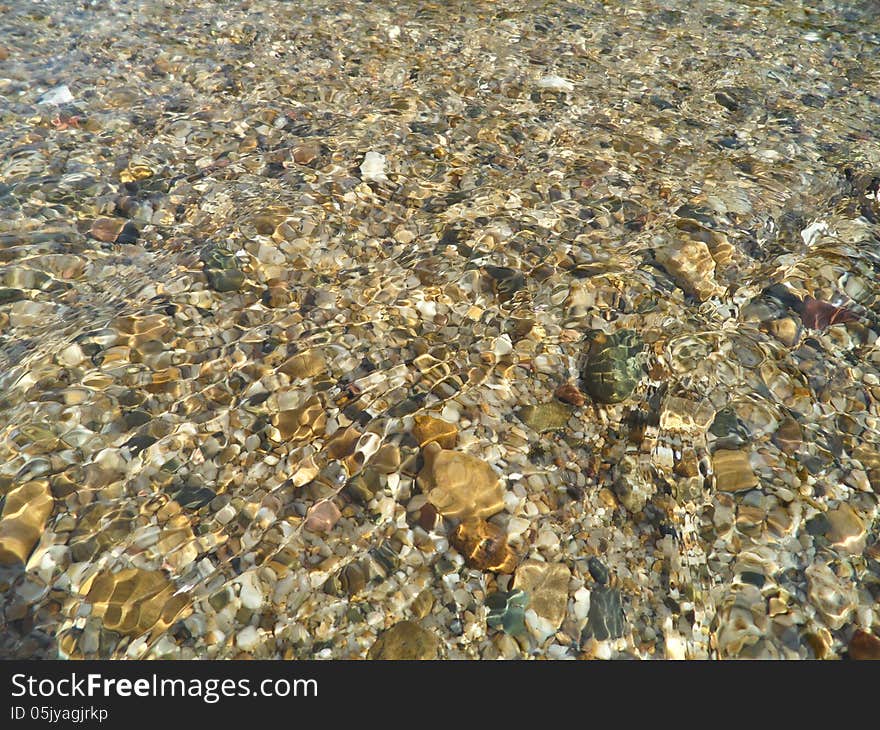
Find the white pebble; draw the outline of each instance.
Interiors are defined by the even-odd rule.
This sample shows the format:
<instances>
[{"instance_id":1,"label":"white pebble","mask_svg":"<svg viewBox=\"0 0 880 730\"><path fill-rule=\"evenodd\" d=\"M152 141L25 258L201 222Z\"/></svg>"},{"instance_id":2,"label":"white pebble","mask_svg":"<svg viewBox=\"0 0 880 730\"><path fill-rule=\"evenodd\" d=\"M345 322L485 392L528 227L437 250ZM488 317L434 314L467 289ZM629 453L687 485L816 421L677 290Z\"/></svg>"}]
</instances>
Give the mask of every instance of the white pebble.
<instances>
[{"instance_id":1,"label":"white pebble","mask_svg":"<svg viewBox=\"0 0 880 730\"><path fill-rule=\"evenodd\" d=\"M68 103L74 100L72 93L67 85L60 85L49 90L39 97L36 104L46 104L59 105Z\"/></svg>"},{"instance_id":2,"label":"white pebble","mask_svg":"<svg viewBox=\"0 0 880 730\"><path fill-rule=\"evenodd\" d=\"M370 150L366 154L360 168L362 180L367 181L386 182L388 179L385 172L386 158L384 155Z\"/></svg>"},{"instance_id":3,"label":"white pebble","mask_svg":"<svg viewBox=\"0 0 880 730\"><path fill-rule=\"evenodd\" d=\"M236 513L231 504L228 504L218 511L215 516L216 520L221 524L226 525L234 518Z\"/></svg>"},{"instance_id":4,"label":"white pebble","mask_svg":"<svg viewBox=\"0 0 880 730\"><path fill-rule=\"evenodd\" d=\"M550 74L543 77L538 81L539 88L557 91L562 91L569 92L574 90L574 86L573 83L557 75Z\"/></svg>"},{"instance_id":5,"label":"white pebble","mask_svg":"<svg viewBox=\"0 0 880 730\"><path fill-rule=\"evenodd\" d=\"M530 631L539 643L543 643L548 637L554 634L556 628L551 621L542 617L538 616L534 609L530 609L525 612L525 621Z\"/></svg>"},{"instance_id":6,"label":"white pebble","mask_svg":"<svg viewBox=\"0 0 880 730\"><path fill-rule=\"evenodd\" d=\"M574 593L574 600L573 611L576 618L580 621L586 620L588 616L590 604L590 591L583 586Z\"/></svg>"},{"instance_id":7,"label":"white pebble","mask_svg":"<svg viewBox=\"0 0 880 730\"><path fill-rule=\"evenodd\" d=\"M240 599L243 606L248 609L255 611L261 609L263 602L263 594L255 580L255 576L250 571L240 575L239 582L241 586L240 593Z\"/></svg>"},{"instance_id":8,"label":"white pebble","mask_svg":"<svg viewBox=\"0 0 880 730\"><path fill-rule=\"evenodd\" d=\"M260 631L255 627L251 626L247 626L238 633L236 637L236 643L238 647L244 651L251 651L256 647L260 639Z\"/></svg>"},{"instance_id":9,"label":"white pebble","mask_svg":"<svg viewBox=\"0 0 880 730\"><path fill-rule=\"evenodd\" d=\"M67 367L74 367L80 364L85 359L83 351L78 344L71 344L60 353L58 357L59 363Z\"/></svg>"},{"instance_id":10,"label":"white pebble","mask_svg":"<svg viewBox=\"0 0 880 730\"><path fill-rule=\"evenodd\" d=\"M508 537L510 539L518 537L529 528L530 522L525 519L517 517L513 517L509 519L507 527Z\"/></svg>"}]
</instances>

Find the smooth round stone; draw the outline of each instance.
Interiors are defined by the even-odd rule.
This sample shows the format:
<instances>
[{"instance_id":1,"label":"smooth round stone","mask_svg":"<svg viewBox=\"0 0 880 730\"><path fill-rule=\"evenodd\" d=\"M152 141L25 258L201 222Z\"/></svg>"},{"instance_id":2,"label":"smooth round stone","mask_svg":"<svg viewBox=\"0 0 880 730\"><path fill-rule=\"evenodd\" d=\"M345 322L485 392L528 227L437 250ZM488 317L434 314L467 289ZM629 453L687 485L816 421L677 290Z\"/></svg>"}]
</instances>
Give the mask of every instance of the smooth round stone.
<instances>
[{"instance_id":1,"label":"smooth round stone","mask_svg":"<svg viewBox=\"0 0 880 730\"><path fill-rule=\"evenodd\" d=\"M486 605L489 610L487 617L487 627L499 629L510 635L521 635L526 632L525 619L525 610L529 602L529 596L522 590L515 590L508 592L496 592L489 595L486 600Z\"/></svg>"},{"instance_id":2,"label":"smooth round stone","mask_svg":"<svg viewBox=\"0 0 880 730\"><path fill-rule=\"evenodd\" d=\"M803 433L800 424L795 420L791 418L784 418L780 423L772 438L773 442L785 453L790 456L794 456L802 446L803 442Z\"/></svg>"},{"instance_id":3,"label":"smooth round stone","mask_svg":"<svg viewBox=\"0 0 880 730\"><path fill-rule=\"evenodd\" d=\"M827 513L828 527L825 535L831 544L851 554L857 554L864 551L866 531L865 524L859 515L848 504L844 503Z\"/></svg>"},{"instance_id":4,"label":"smooth round stone","mask_svg":"<svg viewBox=\"0 0 880 730\"><path fill-rule=\"evenodd\" d=\"M582 370L581 375L585 389L596 402L611 404L622 402L630 396L641 378L642 372L640 357L644 347L641 338L634 330L624 329L609 336L597 329L588 333L589 343L586 362Z\"/></svg>"},{"instance_id":5,"label":"smooth round stone","mask_svg":"<svg viewBox=\"0 0 880 730\"><path fill-rule=\"evenodd\" d=\"M0 523L0 565L25 564L41 535L54 506L54 500L48 484L45 480L34 480L21 485L7 493Z\"/></svg>"},{"instance_id":6,"label":"smooth round stone","mask_svg":"<svg viewBox=\"0 0 880 730\"><path fill-rule=\"evenodd\" d=\"M309 378L319 374L326 370L326 363L320 351L316 350L306 350L291 357L277 369L292 378L301 379Z\"/></svg>"},{"instance_id":7,"label":"smooth round stone","mask_svg":"<svg viewBox=\"0 0 880 730\"><path fill-rule=\"evenodd\" d=\"M495 524L479 519L462 521L450 536L450 542L465 559L466 564L479 570L501 573L512 573L516 565L516 555L508 545L506 532Z\"/></svg>"},{"instance_id":8,"label":"smooth round stone","mask_svg":"<svg viewBox=\"0 0 880 730\"><path fill-rule=\"evenodd\" d=\"M414 622L410 621L402 621L381 633L369 650L367 658L371 660L433 660L439 658L439 644L435 635Z\"/></svg>"}]
</instances>

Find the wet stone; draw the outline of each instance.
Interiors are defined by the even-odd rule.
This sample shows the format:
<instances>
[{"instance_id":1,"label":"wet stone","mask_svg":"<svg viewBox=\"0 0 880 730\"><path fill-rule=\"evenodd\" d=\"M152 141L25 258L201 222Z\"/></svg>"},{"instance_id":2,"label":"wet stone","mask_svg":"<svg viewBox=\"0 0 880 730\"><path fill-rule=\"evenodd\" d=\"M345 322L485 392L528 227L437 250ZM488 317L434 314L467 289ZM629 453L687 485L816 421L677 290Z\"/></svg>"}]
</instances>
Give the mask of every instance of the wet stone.
<instances>
[{"instance_id":1,"label":"wet stone","mask_svg":"<svg viewBox=\"0 0 880 730\"><path fill-rule=\"evenodd\" d=\"M481 570L502 573L512 573L516 566L516 555L508 545L505 531L496 525L479 519L471 519L463 522L457 526L450 536L450 542L463 556L467 565Z\"/></svg>"},{"instance_id":2,"label":"wet stone","mask_svg":"<svg viewBox=\"0 0 880 730\"><path fill-rule=\"evenodd\" d=\"M880 660L880 638L858 628L851 638L848 647L848 655L850 659L859 660Z\"/></svg>"},{"instance_id":3,"label":"wet stone","mask_svg":"<svg viewBox=\"0 0 880 730\"><path fill-rule=\"evenodd\" d=\"M797 454L803 444L803 435L801 426L795 419L788 418L781 421L776 431L773 435L773 442L785 453L790 456Z\"/></svg>"},{"instance_id":4,"label":"wet stone","mask_svg":"<svg viewBox=\"0 0 880 730\"><path fill-rule=\"evenodd\" d=\"M26 294L23 290L14 288L4 287L0 287L0 305L6 304L22 300L27 298Z\"/></svg>"},{"instance_id":5,"label":"wet stone","mask_svg":"<svg viewBox=\"0 0 880 730\"><path fill-rule=\"evenodd\" d=\"M94 221L89 230L90 235L96 239L105 243L132 244L137 241L139 234L137 227L130 221L123 219L99 218Z\"/></svg>"},{"instance_id":6,"label":"wet stone","mask_svg":"<svg viewBox=\"0 0 880 730\"><path fill-rule=\"evenodd\" d=\"M641 338L634 330L625 329L609 335L595 329L587 334L588 344L585 363L581 371L581 378L585 389L593 399L601 403L618 403L625 400L630 396L643 375L642 360L644 345Z\"/></svg>"},{"instance_id":7,"label":"wet stone","mask_svg":"<svg viewBox=\"0 0 880 730\"><path fill-rule=\"evenodd\" d=\"M525 611L528 607L529 601L528 594L521 590L516 589L508 592L498 591L489 595L486 600L486 605L489 610L487 617L487 627L500 630L511 636L521 636L526 634Z\"/></svg>"},{"instance_id":8,"label":"wet stone","mask_svg":"<svg viewBox=\"0 0 880 730\"><path fill-rule=\"evenodd\" d=\"M92 616L101 619L104 628L129 636L139 636L153 630L165 630L174 623L188 605L190 598L181 594L175 595L175 588L162 571L128 568L115 573L100 572L83 588L85 600L92 605Z\"/></svg>"},{"instance_id":9,"label":"wet stone","mask_svg":"<svg viewBox=\"0 0 880 730\"><path fill-rule=\"evenodd\" d=\"M593 556L588 560L588 567L590 574L596 582L600 586L609 584L610 574L608 568L597 557Z\"/></svg>"},{"instance_id":10,"label":"wet stone","mask_svg":"<svg viewBox=\"0 0 880 730\"><path fill-rule=\"evenodd\" d=\"M554 392L555 397L562 402L577 407L581 407L586 403L586 399L584 395L574 383L564 383L557 388Z\"/></svg>"},{"instance_id":11,"label":"wet stone","mask_svg":"<svg viewBox=\"0 0 880 730\"><path fill-rule=\"evenodd\" d=\"M439 644L435 635L415 622L409 621L401 621L380 634L368 652L368 660L433 660L439 658Z\"/></svg>"},{"instance_id":12,"label":"wet stone","mask_svg":"<svg viewBox=\"0 0 880 730\"><path fill-rule=\"evenodd\" d=\"M424 465L418 476L419 487L426 493L431 504L445 517L461 519L490 517L503 509L504 490L497 474L488 463L470 454L440 448L437 444L431 443L424 450Z\"/></svg>"},{"instance_id":13,"label":"wet stone","mask_svg":"<svg viewBox=\"0 0 880 730\"><path fill-rule=\"evenodd\" d=\"M204 269L211 287L218 292L231 292L240 290L245 280L243 272L233 269Z\"/></svg>"},{"instance_id":14,"label":"wet stone","mask_svg":"<svg viewBox=\"0 0 880 730\"><path fill-rule=\"evenodd\" d=\"M625 628L625 618L619 589L601 586L592 591L590 595L590 605L587 625L594 638L600 641L619 638L623 635Z\"/></svg>"},{"instance_id":15,"label":"wet stone","mask_svg":"<svg viewBox=\"0 0 880 730\"><path fill-rule=\"evenodd\" d=\"M192 510L197 510L211 502L217 495L212 489L205 487L186 485L176 490L170 490L171 497L183 507Z\"/></svg>"},{"instance_id":16,"label":"wet stone","mask_svg":"<svg viewBox=\"0 0 880 730\"><path fill-rule=\"evenodd\" d=\"M717 487L720 491L735 492L750 490L758 486L759 481L751 466L748 451L719 449L714 454L712 460Z\"/></svg>"},{"instance_id":17,"label":"wet stone","mask_svg":"<svg viewBox=\"0 0 880 730\"><path fill-rule=\"evenodd\" d=\"M414 417L413 433L420 447L435 442L444 449L451 449L455 447L458 436L458 431L455 425L444 420L427 414L421 414Z\"/></svg>"},{"instance_id":18,"label":"wet stone","mask_svg":"<svg viewBox=\"0 0 880 730\"><path fill-rule=\"evenodd\" d=\"M684 291L701 302L723 293L723 289L715 279L716 263L706 243L684 238L656 251L655 255L658 261Z\"/></svg>"},{"instance_id":19,"label":"wet stone","mask_svg":"<svg viewBox=\"0 0 880 730\"><path fill-rule=\"evenodd\" d=\"M341 512L334 502L330 501L322 501L311 507L308 512L304 524L304 528L312 532L327 533L332 529L341 516Z\"/></svg>"},{"instance_id":20,"label":"wet stone","mask_svg":"<svg viewBox=\"0 0 880 730\"><path fill-rule=\"evenodd\" d=\"M527 593L530 599L530 607L540 617L547 620L554 629L561 625L565 615L568 598L568 590L571 573L566 565L559 563L550 563L534 560L525 560L516 570L514 587Z\"/></svg>"},{"instance_id":21,"label":"wet stone","mask_svg":"<svg viewBox=\"0 0 880 730\"><path fill-rule=\"evenodd\" d=\"M320 374L326 370L326 363L320 352L315 350L310 350L295 354L278 367L278 370L291 378L301 379L310 378Z\"/></svg>"},{"instance_id":22,"label":"wet stone","mask_svg":"<svg viewBox=\"0 0 880 730\"><path fill-rule=\"evenodd\" d=\"M856 593L852 585L846 580L839 577L829 565L818 563L814 563L806 568L805 572L808 584L808 597L815 607L819 610L829 629L834 630L838 629L845 625L852 615L856 602Z\"/></svg>"},{"instance_id":23,"label":"wet stone","mask_svg":"<svg viewBox=\"0 0 880 730\"><path fill-rule=\"evenodd\" d=\"M844 502L834 509L828 511L826 517L828 526L825 535L831 545L851 554L857 554L862 552L865 546L866 528L863 520L854 509Z\"/></svg>"},{"instance_id":24,"label":"wet stone","mask_svg":"<svg viewBox=\"0 0 880 730\"><path fill-rule=\"evenodd\" d=\"M492 288L501 303L509 300L519 291L524 288L525 284L524 275L519 271L508 267L486 266L485 269L490 278Z\"/></svg>"},{"instance_id":25,"label":"wet stone","mask_svg":"<svg viewBox=\"0 0 880 730\"><path fill-rule=\"evenodd\" d=\"M54 506L54 500L48 482L44 480L33 480L15 488L6 494L0 524L0 564L4 565L25 564L41 535Z\"/></svg>"},{"instance_id":26,"label":"wet stone","mask_svg":"<svg viewBox=\"0 0 880 730\"><path fill-rule=\"evenodd\" d=\"M517 415L522 422L538 433L542 433L557 430L564 428L570 419L572 414L571 408L558 401L554 400L546 403L521 407Z\"/></svg>"},{"instance_id":27,"label":"wet stone","mask_svg":"<svg viewBox=\"0 0 880 730\"><path fill-rule=\"evenodd\" d=\"M202 250L201 259L204 265L204 270L211 287L217 291L222 292L238 291L244 283L245 275L240 269L236 256L215 246L207 246Z\"/></svg>"}]
</instances>

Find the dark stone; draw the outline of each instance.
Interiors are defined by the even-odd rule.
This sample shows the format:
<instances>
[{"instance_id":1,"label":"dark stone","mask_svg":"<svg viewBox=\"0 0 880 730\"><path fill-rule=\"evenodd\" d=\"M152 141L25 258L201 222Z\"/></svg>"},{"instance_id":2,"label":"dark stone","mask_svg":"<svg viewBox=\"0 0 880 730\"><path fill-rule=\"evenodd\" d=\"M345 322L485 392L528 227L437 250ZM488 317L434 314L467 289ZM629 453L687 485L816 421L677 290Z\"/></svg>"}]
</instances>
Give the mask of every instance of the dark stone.
<instances>
[{"instance_id":1,"label":"dark stone","mask_svg":"<svg viewBox=\"0 0 880 730\"><path fill-rule=\"evenodd\" d=\"M724 439L731 442L733 449L737 445L745 443L749 435L748 430L738 417L734 409L729 406L718 411L712 424L709 429L711 433L720 439ZM729 446L716 443L716 448L727 448Z\"/></svg>"},{"instance_id":2,"label":"dark stone","mask_svg":"<svg viewBox=\"0 0 880 730\"><path fill-rule=\"evenodd\" d=\"M608 568L595 556L589 559L588 565L589 571L594 580L601 586L607 585L610 577Z\"/></svg>"},{"instance_id":3,"label":"dark stone","mask_svg":"<svg viewBox=\"0 0 880 730\"><path fill-rule=\"evenodd\" d=\"M588 621L588 627L591 631L593 636L598 640L616 639L622 636L625 628L625 619L619 589L602 586L593 590L591 594Z\"/></svg>"},{"instance_id":4,"label":"dark stone","mask_svg":"<svg viewBox=\"0 0 880 730\"><path fill-rule=\"evenodd\" d=\"M123 445L131 451L132 456L137 456L142 451L153 445L157 440L156 438L148 435L136 435Z\"/></svg>"},{"instance_id":5,"label":"dark stone","mask_svg":"<svg viewBox=\"0 0 880 730\"><path fill-rule=\"evenodd\" d=\"M130 221L123 226L121 231L118 235L115 242L118 244L134 244L137 240L140 233L137 227Z\"/></svg>"},{"instance_id":6,"label":"dark stone","mask_svg":"<svg viewBox=\"0 0 880 730\"><path fill-rule=\"evenodd\" d=\"M225 292L238 291L244 283L245 277L242 271L234 270L229 270L207 269L205 271L210 285L213 289L219 292Z\"/></svg>"},{"instance_id":7,"label":"dark stone","mask_svg":"<svg viewBox=\"0 0 880 730\"><path fill-rule=\"evenodd\" d=\"M716 102L730 111L737 111L739 108L739 101L731 94L725 91L720 91L715 93L715 98Z\"/></svg>"},{"instance_id":8,"label":"dark stone","mask_svg":"<svg viewBox=\"0 0 880 730\"><path fill-rule=\"evenodd\" d=\"M173 497L182 507L197 510L211 502L217 495L213 490L207 487L198 487L187 485L171 493Z\"/></svg>"},{"instance_id":9,"label":"dark stone","mask_svg":"<svg viewBox=\"0 0 880 730\"><path fill-rule=\"evenodd\" d=\"M0 287L0 305L22 300L26 298L25 292L23 290L19 289L4 287Z\"/></svg>"},{"instance_id":10,"label":"dark stone","mask_svg":"<svg viewBox=\"0 0 880 730\"><path fill-rule=\"evenodd\" d=\"M499 629L510 635L522 635L526 633L525 618L525 610L528 603L528 596L524 591L516 589L509 592L496 592L489 595L486 600L486 604L489 609L487 620L487 627Z\"/></svg>"},{"instance_id":11,"label":"dark stone","mask_svg":"<svg viewBox=\"0 0 880 730\"><path fill-rule=\"evenodd\" d=\"M484 269L491 279L492 287L501 302L507 301L513 297L516 292L524 288L525 284L524 276L522 272L512 268L491 266L487 265Z\"/></svg>"},{"instance_id":12,"label":"dark stone","mask_svg":"<svg viewBox=\"0 0 880 730\"><path fill-rule=\"evenodd\" d=\"M831 528L831 524L825 514L819 514L807 521L805 526L808 533L814 536L822 535L828 532Z\"/></svg>"},{"instance_id":13,"label":"dark stone","mask_svg":"<svg viewBox=\"0 0 880 730\"><path fill-rule=\"evenodd\" d=\"M743 582L753 585L760 589L764 586L765 578L762 574L750 571L744 571L740 576Z\"/></svg>"},{"instance_id":14,"label":"dark stone","mask_svg":"<svg viewBox=\"0 0 880 730\"><path fill-rule=\"evenodd\" d=\"M675 108L674 104L661 97L657 95L652 95L649 99L650 103L657 108L661 110L666 110Z\"/></svg>"},{"instance_id":15,"label":"dark stone","mask_svg":"<svg viewBox=\"0 0 880 730\"><path fill-rule=\"evenodd\" d=\"M818 95L810 93L806 93L801 96L801 101L804 105L815 108L823 108L826 102L824 98Z\"/></svg>"}]
</instances>

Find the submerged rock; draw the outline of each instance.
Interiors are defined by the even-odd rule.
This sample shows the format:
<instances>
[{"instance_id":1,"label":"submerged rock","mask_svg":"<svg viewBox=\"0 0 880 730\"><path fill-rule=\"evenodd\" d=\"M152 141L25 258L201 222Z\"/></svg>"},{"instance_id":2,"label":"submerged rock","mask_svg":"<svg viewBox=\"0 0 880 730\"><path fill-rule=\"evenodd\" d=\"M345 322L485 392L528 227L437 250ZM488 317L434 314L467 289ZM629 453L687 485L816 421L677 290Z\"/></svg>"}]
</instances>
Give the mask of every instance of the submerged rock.
<instances>
[{"instance_id":1,"label":"submerged rock","mask_svg":"<svg viewBox=\"0 0 880 730\"><path fill-rule=\"evenodd\" d=\"M439 644L436 636L413 621L401 621L380 634L368 652L368 660L433 660L439 658Z\"/></svg>"},{"instance_id":2,"label":"submerged rock","mask_svg":"<svg viewBox=\"0 0 880 730\"><path fill-rule=\"evenodd\" d=\"M445 517L458 519L487 518L501 511L504 506L504 491L498 475L488 463L470 454L441 448L435 443L430 443L424 450L425 463L418 476L419 487L426 493L431 504Z\"/></svg>"},{"instance_id":3,"label":"submerged rock","mask_svg":"<svg viewBox=\"0 0 880 730\"><path fill-rule=\"evenodd\" d=\"M609 335L595 329L587 334L588 344L585 363L581 371L583 387L596 402L612 404L626 400L632 393L643 375L642 358L644 347L642 339L634 330L625 329Z\"/></svg>"}]
</instances>

